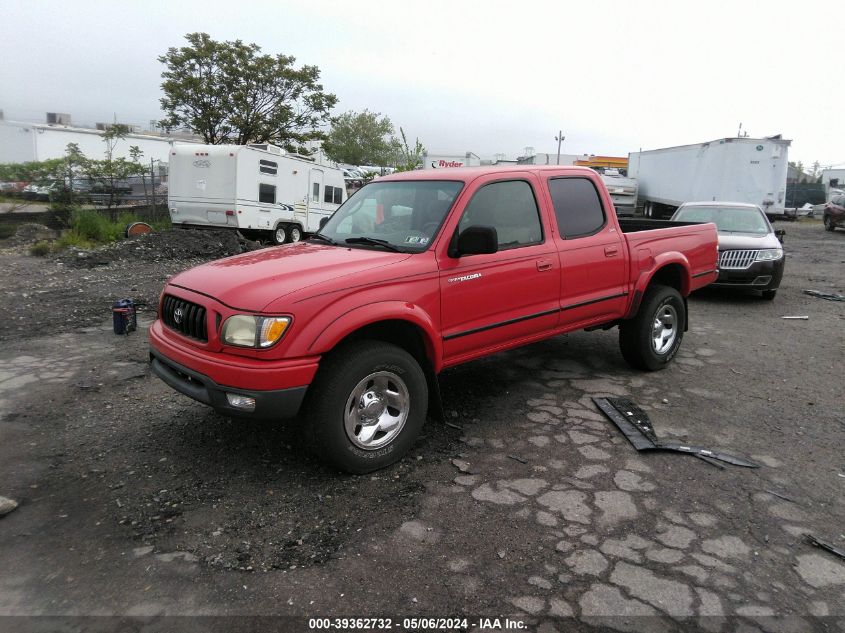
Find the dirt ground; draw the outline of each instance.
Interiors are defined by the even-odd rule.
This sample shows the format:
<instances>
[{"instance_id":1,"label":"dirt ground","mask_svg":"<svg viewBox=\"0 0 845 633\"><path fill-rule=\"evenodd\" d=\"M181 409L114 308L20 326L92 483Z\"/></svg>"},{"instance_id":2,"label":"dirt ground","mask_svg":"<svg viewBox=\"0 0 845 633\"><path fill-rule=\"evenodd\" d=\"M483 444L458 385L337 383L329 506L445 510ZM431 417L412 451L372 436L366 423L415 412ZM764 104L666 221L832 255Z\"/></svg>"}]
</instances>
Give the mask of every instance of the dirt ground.
<instances>
[{"instance_id":1,"label":"dirt ground","mask_svg":"<svg viewBox=\"0 0 845 633\"><path fill-rule=\"evenodd\" d=\"M637 630L777 631L845 630L845 561L806 543L806 532L845 549L845 408L842 403L845 304L803 295L802 289L845 292L845 231L826 233L818 222L786 224L787 273L776 300L705 290L689 299L691 323L675 365L655 375L633 372L618 352L616 330L568 335L449 370L441 378L448 423L430 421L412 451L401 463L372 475L353 477L329 471L304 453L293 425L230 421L167 388L147 370L146 329L165 278L188 265L255 246L207 234L187 249L185 233L147 238L97 252L42 259L27 255L25 245L0 245L0 493L21 505L0 521L0 616L121 616L154 628L176 615L221 616L393 617L393 629L412 630L401 617L467 617L466 630L485 630L481 617L508 617L534 631ZM722 449L757 460L761 469L718 468L685 455L637 452L589 399L601 395L627 395L649 413L659 436ZM139 300L141 329L127 337L112 334L110 303L126 296ZM0 617L0 630L22 630L32 619ZM222 619L218 630L233 630L245 620ZM103 631L115 623L103 617Z\"/></svg>"}]
</instances>

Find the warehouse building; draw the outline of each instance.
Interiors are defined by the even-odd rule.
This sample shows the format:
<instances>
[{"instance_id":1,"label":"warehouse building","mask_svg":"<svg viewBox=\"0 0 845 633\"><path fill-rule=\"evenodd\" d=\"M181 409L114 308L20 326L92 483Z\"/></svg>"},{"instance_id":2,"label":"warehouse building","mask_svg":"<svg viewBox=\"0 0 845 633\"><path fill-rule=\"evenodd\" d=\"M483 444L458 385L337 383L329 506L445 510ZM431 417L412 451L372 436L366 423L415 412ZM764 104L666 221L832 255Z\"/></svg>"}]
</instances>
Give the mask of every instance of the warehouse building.
<instances>
[{"instance_id":1,"label":"warehouse building","mask_svg":"<svg viewBox=\"0 0 845 633\"><path fill-rule=\"evenodd\" d=\"M105 150L103 138L106 129L97 129L74 127L67 124L45 123L29 123L0 120L0 163L19 163L33 161L40 161L63 157L68 144L75 143L84 155L90 158L102 158ZM167 162L172 143L197 143L195 138L134 132L127 134L125 138L117 140L114 150L114 158L123 157L128 159L130 147L137 146L143 153L143 161L151 160Z\"/></svg>"}]
</instances>

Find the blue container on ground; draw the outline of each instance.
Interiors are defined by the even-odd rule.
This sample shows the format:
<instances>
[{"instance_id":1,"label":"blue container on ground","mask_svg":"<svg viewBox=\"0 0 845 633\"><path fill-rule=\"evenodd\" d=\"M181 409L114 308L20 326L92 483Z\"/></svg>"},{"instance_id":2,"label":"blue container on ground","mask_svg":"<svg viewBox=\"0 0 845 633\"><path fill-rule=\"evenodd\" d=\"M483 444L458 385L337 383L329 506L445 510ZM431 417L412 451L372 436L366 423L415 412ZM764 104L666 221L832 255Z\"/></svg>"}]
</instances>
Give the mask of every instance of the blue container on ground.
<instances>
[{"instance_id":1,"label":"blue container on ground","mask_svg":"<svg viewBox=\"0 0 845 633\"><path fill-rule=\"evenodd\" d=\"M132 299L122 299L115 302L112 308L114 333L118 335L123 334L127 334L137 329L137 324L136 309Z\"/></svg>"}]
</instances>

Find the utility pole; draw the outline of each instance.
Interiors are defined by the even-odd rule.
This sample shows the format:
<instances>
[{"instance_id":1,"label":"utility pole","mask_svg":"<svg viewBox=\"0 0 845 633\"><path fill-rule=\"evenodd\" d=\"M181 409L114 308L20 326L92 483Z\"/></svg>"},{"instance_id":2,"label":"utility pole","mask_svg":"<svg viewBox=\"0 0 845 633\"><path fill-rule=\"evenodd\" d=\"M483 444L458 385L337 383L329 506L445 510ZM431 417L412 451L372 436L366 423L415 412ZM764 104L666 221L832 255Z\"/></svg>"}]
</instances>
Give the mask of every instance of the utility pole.
<instances>
[{"instance_id":1,"label":"utility pole","mask_svg":"<svg viewBox=\"0 0 845 633\"><path fill-rule=\"evenodd\" d=\"M554 139L558 141L557 156L557 160L556 164L560 166L560 162L561 144L565 138L562 134L562 130L559 130L559 134Z\"/></svg>"},{"instance_id":2,"label":"utility pole","mask_svg":"<svg viewBox=\"0 0 845 633\"><path fill-rule=\"evenodd\" d=\"M154 161L152 156L150 160L151 172L151 191L152 205L151 214L153 218L157 218L156 208L155 185L155 176Z\"/></svg>"}]
</instances>

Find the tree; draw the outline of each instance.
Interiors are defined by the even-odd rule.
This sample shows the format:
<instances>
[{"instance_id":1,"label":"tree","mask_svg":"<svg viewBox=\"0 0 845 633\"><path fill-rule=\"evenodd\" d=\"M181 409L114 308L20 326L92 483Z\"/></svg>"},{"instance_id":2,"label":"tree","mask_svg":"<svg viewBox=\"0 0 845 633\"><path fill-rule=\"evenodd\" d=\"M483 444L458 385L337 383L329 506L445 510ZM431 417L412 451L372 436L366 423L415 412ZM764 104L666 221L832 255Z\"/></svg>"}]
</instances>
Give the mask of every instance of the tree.
<instances>
[{"instance_id":1,"label":"tree","mask_svg":"<svg viewBox=\"0 0 845 633\"><path fill-rule=\"evenodd\" d=\"M329 122L330 110L337 104L337 97L325 91L319 82L320 72L316 66L303 65L299 70L293 66L296 60L293 56L261 54L261 48L255 44L245 44L240 40L217 42L205 33L191 33L184 36L190 46L173 47L157 59L167 67L162 73L164 97L159 100L167 117L160 122L164 128L186 127L201 135L207 144L221 144L274 143L292 151L305 152L304 142L325 138L319 127Z\"/></svg>"},{"instance_id":2,"label":"tree","mask_svg":"<svg viewBox=\"0 0 845 633\"><path fill-rule=\"evenodd\" d=\"M404 130L400 127L401 144L398 147L398 152L394 163L397 171L412 171L422 166L423 162L423 155L425 148L417 137L413 150L409 147Z\"/></svg>"},{"instance_id":3,"label":"tree","mask_svg":"<svg viewBox=\"0 0 845 633\"><path fill-rule=\"evenodd\" d=\"M332 127L322 146L323 150L330 159L340 163L355 165L387 165L392 163L397 150L397 141L393 138L394 128L390 118L365 110L361 113L350 111L332 119Z\"/></svg>"},{"instance_id":4,"label":"tree","mask_svg":"<svg viewBox=\"0 0 845 633\"><path fill-rule=\"evenodd\" d=\"M114 158L114 151L118 142L124 139L130 130L126 125L116 124L109 127L103 135L103 141L106 147L104 160L87 160L85 164L85 172L93 185L92 190L98 189L107 195L106 206L110 209L118 203L127 187L127 178L145 173L145 168L137 159L142 154L136 146L130 146L130 155L134 157L132 161L122 157Z\"/></svg>"}]
</instances>

